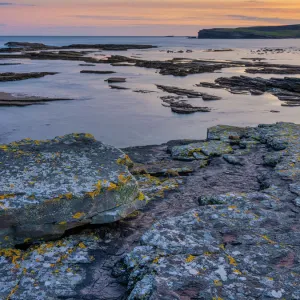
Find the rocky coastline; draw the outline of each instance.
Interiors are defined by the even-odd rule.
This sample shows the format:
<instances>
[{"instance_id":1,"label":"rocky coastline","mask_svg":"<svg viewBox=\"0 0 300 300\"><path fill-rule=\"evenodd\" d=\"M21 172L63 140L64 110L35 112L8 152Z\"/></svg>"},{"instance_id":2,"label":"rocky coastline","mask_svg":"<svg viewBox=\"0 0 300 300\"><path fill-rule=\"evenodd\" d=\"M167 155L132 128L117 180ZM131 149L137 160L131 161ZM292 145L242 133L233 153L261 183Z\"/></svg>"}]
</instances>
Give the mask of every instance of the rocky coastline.
<instances>
[{"instance_id":1,"label":"rocky coastline","mask_svg":"<svg viewBox=\"0 0 300 300\"><path fill-rule=\"evenodd\" d=\"M7 299L116 299L256 299L300 299L299 289L300 263L299 251L300 175L300 126L289 122L255 127L216 126L208 130L207 140L187 140L173 141L160 145L127 148L120 150L96 141L90 134L74 134L45 141L26 140L0 146L1 177L0 184L1 234L0 267L1 280L0 298Z\"/></svg>"},{"instance_id":2,"label":"rocky coastline","mask_svg":"<svg viewBox=\"0 0 300 300\"><path fill-rule=\"evenodd\" d=\"M11 300L176 300L212 300L300 299L300 124L279 122L251 127L220 125L208 129L206 139L172 140L160 145L137 146L120 149L104 144L89 133L74 133L47 140L33 140L29 138L0 146L0 299ZM259 57L230 60L179 58L164 60L145 60L138 54L130 56L100 54L93 56L100 51L148 50L156 47L149 45L84 45L80 44L58 47L37 43L10 42L0 52L0 66L12 66L14 72L0 73L0 81L15 84L19 81L35 79L41 82L45 76L58 76L56 72L17 72L19 62L7 62L7 59L30 60L62 60L75 62L77 80L92 79L117 93L155 94L159 108L172 111L177 119L214 114L214 104L222 103L223 95L203 92L212 89L225 90L233 94L259 97L267 93L278 98L284 107L300 107L300 79L292 76L300 74L300 66L269 63ZM52 101L68 101L77 99L62 97L42 97L0 92L0 106L25 106L46 104ZM152 82L152 86L133 86L131 77L112 67L128 66L149 69L165 79L168 75L175 81L170 84L164 80ZM214 73L213 82L192 83L188 87L180 84L181 77ZM235 67L244 71L244 75L226 77L216 74ZM234 52L234 49L206 49L206 53ZM166 53L191 53L193 50L158 50ZM266 48L255 51L257 55L271 52ZM110 68L96 69L100 64ZM14 108L2 108L10 111L14 112Z\"/></svg>"}]
</instances>

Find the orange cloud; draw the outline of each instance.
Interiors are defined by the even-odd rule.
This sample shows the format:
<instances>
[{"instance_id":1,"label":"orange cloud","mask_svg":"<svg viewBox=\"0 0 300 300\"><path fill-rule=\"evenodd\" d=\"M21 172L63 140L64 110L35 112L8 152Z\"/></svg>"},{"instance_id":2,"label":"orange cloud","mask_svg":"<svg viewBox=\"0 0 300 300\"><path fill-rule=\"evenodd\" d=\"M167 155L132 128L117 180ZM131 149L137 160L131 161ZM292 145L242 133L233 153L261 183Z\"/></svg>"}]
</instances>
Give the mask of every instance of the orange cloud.
<instances>
[{"instance_id":1,"label":"orange cloud","mask_svg":"<svg viewBox=\"0 0 300 300\"><path fill-rule=\"evenodd\" d=\"M276 0L248 0L244 1L232 0L212 0L208 1L190 0L185 1L181 0L134 0L130 1L114 0L31 0L18 0L10 2L0 2L0 13L1 23L0 34L61 34L112 35L117 33L127 35L154 35L158 34L162 35L169 34L192 35L202 28L215 27L228 27L262 25L274 25L300 23L300 2L293 0L288 1Z\"/></svg>"}]
</instances>

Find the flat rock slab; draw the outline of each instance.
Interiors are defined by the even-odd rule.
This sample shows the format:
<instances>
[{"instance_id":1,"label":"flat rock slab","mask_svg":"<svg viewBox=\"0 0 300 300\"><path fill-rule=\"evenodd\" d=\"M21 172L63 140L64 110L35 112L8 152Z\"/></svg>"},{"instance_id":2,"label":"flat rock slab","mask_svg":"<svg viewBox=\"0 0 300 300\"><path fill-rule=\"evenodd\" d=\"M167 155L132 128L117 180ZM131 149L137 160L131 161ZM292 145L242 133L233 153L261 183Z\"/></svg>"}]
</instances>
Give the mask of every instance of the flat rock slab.
<instances>
[{"instance_id":1,"label":"flat rock slab","mask_svg":"<svg viewBox=\"0 0 300 300\"><path fill-rule=\"evenodd\" d=\"M224 142L220 141L211 141L209 142L202 142L186 145L180 146L176 146L172 148L172 157L173 159L182 160L187 160L185 161L193 160L197 159L198 155L194 155L199 153L202 154L201 158L203 160L202 156L206 156L208 160L209 156L219 156L223 154L228 154L233 152L233 150L230 145Z\"/></svg>"},{"instance_id":2,"label":"flat rock slab","mask_svg":"<svg viewBox=\"0 0 300 300\"><path fill-rule=\"evenodd\" d=\"M79 64L79 66L83 66L92 67L97 65L94 64Z\"/></svg>"},{"instance_id":3,"label":"flat rock slab","mask_svg":"<svg viewBox=\"0 0 300 300\"><path fill-rule=\"evenodd\" d=\"M22 95L24 96L10 94L8 93L0 92L0 106L18 106L22 107L25 106L34 105L45 104L46 102L59 101L73 100L74 99L66 98L55 98L41 97Z\"/></svg>"},{"instance_id":4,"label":"flat rock slab","mask_svg":"<svg viewBox=\"0 0 300 300\"><path fill-rule=\"evenodd\" d=\"M50 75L54 75L59 74L56 72L33 72L29 73L0 73L0 82L13 81L18 81L23 80L37 78L41 78Z\"/></svg>"},{"instance_id":5,"label":"flat rock slab","mask_svg":"<svg viewBox=\"0 0 300 300\"><path fill-rule=\"evenodd\" d=\"M247 76L241 76L234 76L229 78L221 77L215 80L215 83L203 82L197 85L201 87L216 88L223 88L227 90L233 94L247 94L249 93L254 96L258 96L268 92L275 96L282 101L289 101L283 105L286 106L294 106L292 105L286 105L293 102L297 105L300 101L300 79L291 77L277 78L273 78L267 79L259 77L252 78Z\"/></svg>"},{"instance_id":6,"label":"flat rock slab","mask_svg":"<svg viewBox=\"0 0 300 300\"><path fill-rule=\"evenodd\" d=\"M89 70L83 70L79 73L88 74L101 74L99 75L104 74L113 74L117 72L113 71L105 71Z\"/></svg>"},{"instance_id":7,"label":"flat rock slab","mask_svg":"<svg viewBox=\"0 0 300 300\"><path fill-rule=\"evenodd\" d=\"M107 81L109 83L119 83L126 82L126 78L112 77L114 78L109 78L106 80L104 81Z\"/></svg>"},{"instance_id":8,"label":"flat rock slab","mask_svg":"<svg viewBox=\"0 0 300 300\"><path fill-rule=\"evenodd\" d=\"M300 299L298 269L299 271L299 245L296 240L299 236L298 231L290 229L296 226L295 221L288 217L290 213L282 211L283 205L270 196L258 193L246 194L234 194L220 195L212 200L218 205L210 205L192 210L180 216L157 222L142 238L142 245L138 247L126 257L125 264L128 268L129 280L129 288L133 289L128 299L182 299L252 299ZM276 231L270 233L270 225L276 222Z\"/></svg>"},{"instance_id":9,"label":"flat rock slab","mask_svg":"<svg viewBox=\"0 0 300 300\"><path fill-rule=\"evenodd\" d=\"M126 155L120 150L97 141L90 134L72 134L51 140L43 141L24 140L20 142L0 146L0 220L1 224L0 237L3 247L24 243L24 241L34 241L44 238L60 237L66 230L86 224L100 224L113 222L122 218L145 204L145 196L140 193L137 182L132 176L126 165L129 161Z\"/></svg>"},{"instance_id":10,"label":"flat rock slab","mask_svg":"<svg viewBox=\"0 0 300 300\"><path fill-rule=\"evenodd\" d=\"M121 86L114 85L110 85L108 86L112 89L121 90L130 90L130 88L123 87Z\"/></svg>"},{"instance_id":11,"label":"flat rock slab","mask_svg":"<svg viewBox=\"0 0 300 300\"><path fill-rule=\"evenodd\" d=\"M176 87L160 85L156 85L158 89L159 89L165 92L175 94L181 96L185 96L188 98L201 98L205 101L220 100L221 98L217 96L211 95L204 93L198 92L193 90L189 90Z\"/></svg>"}]
</instances>

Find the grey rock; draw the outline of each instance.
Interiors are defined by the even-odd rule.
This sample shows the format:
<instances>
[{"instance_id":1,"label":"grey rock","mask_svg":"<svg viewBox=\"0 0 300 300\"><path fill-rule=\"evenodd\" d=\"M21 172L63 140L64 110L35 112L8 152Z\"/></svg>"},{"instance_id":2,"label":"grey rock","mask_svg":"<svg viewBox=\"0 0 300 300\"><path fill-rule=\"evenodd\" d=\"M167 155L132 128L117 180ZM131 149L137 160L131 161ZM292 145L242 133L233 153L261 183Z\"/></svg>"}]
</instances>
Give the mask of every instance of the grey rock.
<instances>
[{"instance_id":1,"label":"grey rock","mask_svg":"<svg viewBox=\"0 0 300 300\"><path fill-rule=\"evenodd\" d=\"M87 224L100 224L113 222L122 218L145 204L145 197L140 195L137 182L128 170L126 165L128 158L123 152L113 147L105 145L97 141L90 134L73 134L46 141L39 141L25 140L0 147L0 160L1 164L0 175L0 214L1 226L0 235L3 240L1 245L7 247L12 245L21 244L26 240L34 241L47 237L60 237L66 230Z\"/></svg>"},{"instance_id":2,"label":"grey rock","mask_svg":"<svg viewBox=\"0 0 300 300\"><path fill-rule=\"evenodd\" d=\"M22 73L14 73L8 72L10 73L0 73L0 80L1 82L14 81L18 81L36 78L41 78L50 75L55 75L59 73L55 72L40 72Z\"/></svg>"},{"instance_id":3,"label":"grey rock","mask_svg":"<svg viewBox=\"0 0 300 300\"><path fill-rule=\"evenodd\" d=\"M221 141L212 141L208 142L204 142L193 144L186 145L182 146L176 146L172 148L172 157L173 159L184 160L192 160L196 159L194 155L196 154L194 153L201 153L208 157L209 156L219 156L223 154L232 153L233 151L230 145Z\"/></svg>"},{"instance_id":4,"label":"grey rock","mask_svg":"<svg viewBox=\"0 0 300 300\"><path fill-rule=\"evenodd\" d=\"M218 126L209 130L211 139L207 143L224 141L225 144L230 145L229 135L233 133L245 142L255 145L248 148L243 157L248 162L240 168L246 168L251 161L246 159L253 153L261 153L260 169L266 163L266 156L273 164L274 156L277 164L273 169L264 167L265 175L259 180L269 180L269 185L260 192L241 193L231 192L224 194L203 194L197 199L201 208L195 208L182 214L159 220L142 236L140 245L126 256L124 262L127 269L129 291L134 295L144 287L151 295L147 294L146 299L180 299L184 296L188 299L284 299L299 299L298 277L299 267L299 224L300 166L299 162L300 142L300 126L292 123L278 123L271 125L261 125L256 128L246 128L242 129ZM185 157L196 149L201 151L201 143L173 147L172 154ZM212 158L209 168L220 166L217 158ZM151 283L144 284L143 279L151 275ZM249 182L250 177L245 178L240 174L240 180ZM210 179L210 172L201 184ZM257 177L260 173L254 168L253 172ZM285 150L277 151L281 147L284 143ZM223 178L218 177L215 184Z\"/></svg>"},{"instance_id":5,"label":"grey rock","mask_svg":"<svg viewBox=\"0 0 300 300\"><path fill-rule=\"evenodd\" d=\"M234 165L238 165L242 166L244 164L243 159L242 159L239 157L233 155L229 155L225 154L227 155L223 155L223 159L230 164Z\"/></svg>"},{"instance_id":6,"label":"grey rock","mask_svg":"<svg viewBox=\"0 0 300 300\"><path fill-rule=\"evenodd\" d=\"M300 207L300 197L298 197L294 200L294 204L298 207Z\"/></svg>"},{"instance_id":7,"label":"grey rock","mask_svg":"<svg viewBox=\"0 0 300 300\"><path fill-rule=\"evenodd\" d=\"M108 80L104 80L107 81L109 83L121 83L126 82L126 78L117 77L114 77L110 78L106 79Z\"/></svg>"},{"instance_id":8,"label":"grey rock","mask_svg":"<svg viewBox=\"0 0 300 300\"><path fill-rule=\"evenodd\" d=\"M251 92L252 95L260 95L266 92L270 93L279 98L279 100L284 101L294 102L297 104L300 100L300 79L291 77L279 78L273 78L267 79L259 77L254 78L241 75L242 76L234 76L229 78L225 77L222 77L215 80L215 83L200 83L199 87L200 86L215 88L223 88L229 90L232 94L240 93Z\"/></svg>"},{"instance_id":9,"label":"grey rock","mask_svg":"<svg viewBox=\"0 0 300 300\"><path fill-rule=\"evenodd\" d=\"M281 161L283 154L282 152L271 152L267 154L264 157L264 162L267 166L274 167Z\"/></svg>"},{"instance_id":10,"label":"grey rock","mask_svg":"<svg viewBox=\"0 0 300 300\"><path fill-rule=\"evenodd\" d=\"M80 71L80 73L87 74L100 74L98 75L107 74L112 74L117 72L113 71L105 71L89 70L84 70Z\"/></svg>"}]
</instances>

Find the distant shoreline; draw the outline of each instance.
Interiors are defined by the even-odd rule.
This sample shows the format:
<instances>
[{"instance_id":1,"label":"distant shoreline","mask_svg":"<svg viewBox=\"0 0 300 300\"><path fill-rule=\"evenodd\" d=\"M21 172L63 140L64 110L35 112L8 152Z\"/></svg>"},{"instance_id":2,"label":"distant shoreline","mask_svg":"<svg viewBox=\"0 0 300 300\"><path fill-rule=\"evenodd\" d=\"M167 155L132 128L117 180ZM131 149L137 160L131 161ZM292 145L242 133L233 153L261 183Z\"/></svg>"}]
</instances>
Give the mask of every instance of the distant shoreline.
<instances>
[{"instance_id":1,"label":"distant shoreline","mask_svg":"<svg viewBox=\"0 0 300 300\"><path fill-rule=\"evenodd\" d=\"M267 26L251 27L229 28L222 28L204 29L199 31L198 35L198 39L300 39L300 25L287 25L285 26Z\"/></svg>"}]
</instances>

